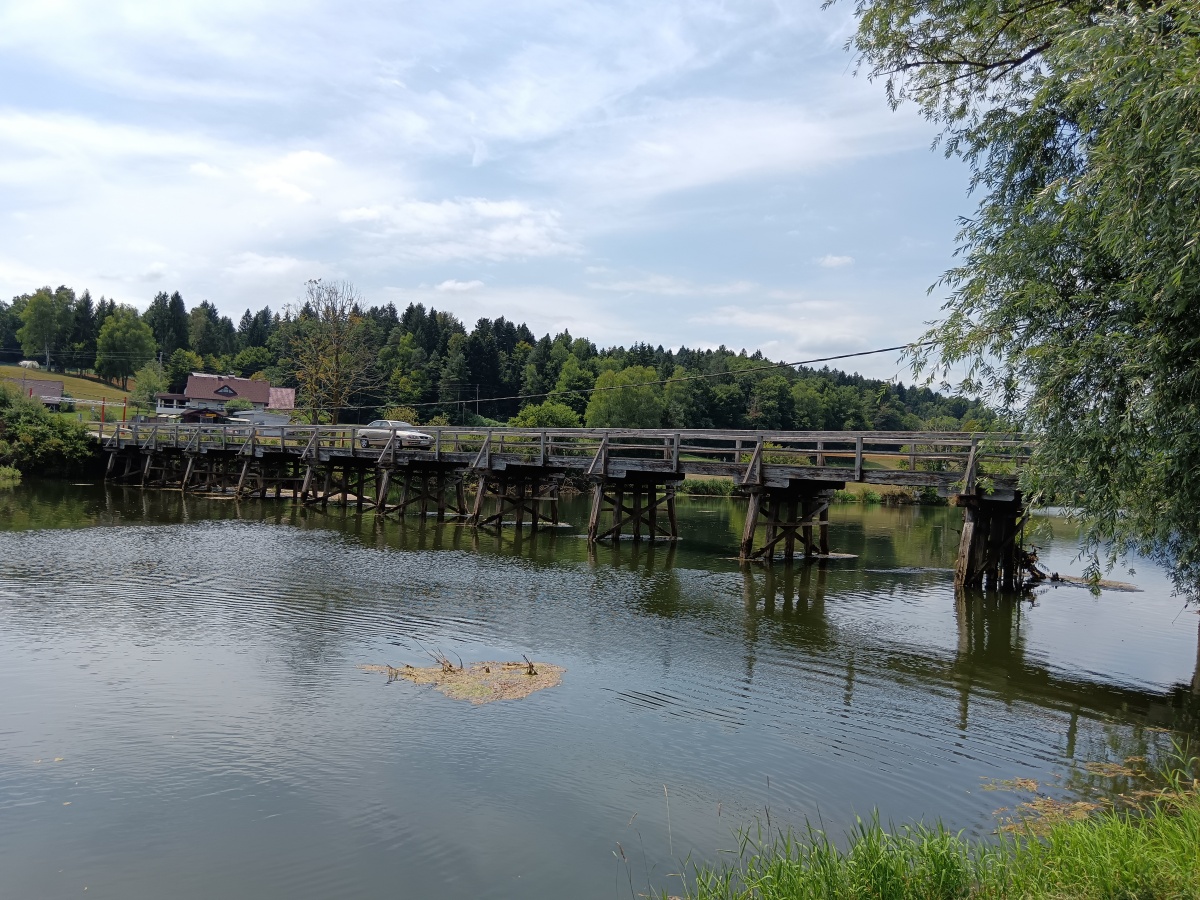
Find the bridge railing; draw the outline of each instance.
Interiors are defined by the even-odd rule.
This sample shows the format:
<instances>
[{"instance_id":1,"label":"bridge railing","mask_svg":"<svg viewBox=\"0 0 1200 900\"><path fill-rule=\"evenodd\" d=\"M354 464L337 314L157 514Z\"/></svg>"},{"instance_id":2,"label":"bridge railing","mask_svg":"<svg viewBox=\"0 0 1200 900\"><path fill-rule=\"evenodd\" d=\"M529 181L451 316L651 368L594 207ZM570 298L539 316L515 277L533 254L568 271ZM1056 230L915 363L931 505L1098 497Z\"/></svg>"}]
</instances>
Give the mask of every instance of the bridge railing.
<instances>
[{"instance_id":1,"label":"bridge railing","mask_svg":"<svg viewBox=\"0 0 1200 900\"><path fill-rule=\"evenodd\" d=\"M978 477L1015 474L1029 457L1033 444L1021 435L959 432L787 431L631 429L539 429L452 427L419 429L430 438L427 448L404 444L397 429L320 425L224 425L157 423L98 423L96 434L108 446L148 450L278 452L315 460L328 454L393 461L401 454L417 454L486 468L497 455L505 460L554 465L599 476L615 463L638 461L648 468L697 474L753 475L752 466L824 470L837 480L863 480L864 471L884 469L957 475L971 488Z\"/></svg>"}]
</instances>

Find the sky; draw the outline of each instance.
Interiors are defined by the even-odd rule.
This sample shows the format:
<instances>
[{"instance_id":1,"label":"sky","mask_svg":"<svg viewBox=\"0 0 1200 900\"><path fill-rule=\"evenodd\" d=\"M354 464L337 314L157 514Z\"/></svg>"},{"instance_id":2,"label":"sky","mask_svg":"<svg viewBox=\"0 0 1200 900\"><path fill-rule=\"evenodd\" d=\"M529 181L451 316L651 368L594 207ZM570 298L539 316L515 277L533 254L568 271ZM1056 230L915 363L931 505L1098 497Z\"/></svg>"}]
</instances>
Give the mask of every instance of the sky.
<instances>
[{"instance_id":1,"label":"sky","mask_svg":"<svg viewBox=\"0 0 1200 900\"><path fill-rule=\"evenodd\" d=\"M642 340L666 346L746 348L791 361L889 346L914 339L937 314L946 292L927 290L952 263L958 219L972 211L964 166L930 149L937 132L912 107L890 110L881 84L858 74L845 44L854 24L847 2L822 11L817 0L565 3L548 0L389 2L301 0L0 0L0 297L63 284L145 308L157 291L180 291L190 306L207 299L236 320L246 308L295 304L307 278L348 279L371 304L419 302L452 311L470 328L479 317L526 321L537 334L568 331L606 346ZM884 379L909 373L895 353L839 365Z\"/></svg>"}]
</instances>

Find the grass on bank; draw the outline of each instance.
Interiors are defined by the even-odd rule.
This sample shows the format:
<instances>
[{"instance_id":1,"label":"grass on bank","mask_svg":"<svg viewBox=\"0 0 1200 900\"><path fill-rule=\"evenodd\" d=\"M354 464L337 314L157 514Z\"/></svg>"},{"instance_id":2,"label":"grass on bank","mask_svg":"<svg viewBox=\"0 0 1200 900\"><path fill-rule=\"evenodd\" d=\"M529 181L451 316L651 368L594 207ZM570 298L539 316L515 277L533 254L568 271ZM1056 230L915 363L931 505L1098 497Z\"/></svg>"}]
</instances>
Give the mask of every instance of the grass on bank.
<instances>
[{"instance_id":1,"label":"grass on bank","mask_svg":"<svg viewBox=\"0 0 1200 900\"><path fill-rule=\"evenodd\" d=\"M1018 900L1118 900L1200 898L1200 786L1194 781L1188 790L1164 794L1139 811L1106 811L1082 820L1057 820L1044 829L1003 833L996 843L967 840L940 827L910 826L888 832L875 820L859 824L841 850L823 833L814 829L802 834L788 834L766 844L744 838L740 865L698 871L691 897L700 900Z\"/></svg>"},{"instance_id":2,"label":"grass on bank","mask_svg":"<svg viewBox=\"0 0 1200 900\"><path fill-rule=\"evenodd\" d=\"M83 377L67 375L46 370L30 370L10 365L0 365L0 379L10 379L19 381L23 378L31 380L51 380L63 382L65 393L74 398L99 401L103 399L119 404L131 393L95 377Z\"/></svg>"}]
</instances>

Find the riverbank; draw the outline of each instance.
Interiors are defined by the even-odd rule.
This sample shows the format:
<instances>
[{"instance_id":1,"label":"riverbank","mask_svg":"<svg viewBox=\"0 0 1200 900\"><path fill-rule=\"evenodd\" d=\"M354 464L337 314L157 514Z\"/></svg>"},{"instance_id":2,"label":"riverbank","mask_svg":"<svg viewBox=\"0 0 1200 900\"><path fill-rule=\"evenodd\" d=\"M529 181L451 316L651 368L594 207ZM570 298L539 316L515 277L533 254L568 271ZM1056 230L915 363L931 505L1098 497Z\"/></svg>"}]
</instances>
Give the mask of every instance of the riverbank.
<instances>
[{"instance_id":1,"label":"riverbank","mask_svg":"<svg viewBox=\"0 0 1200 900\"><path fill-rule=\"evenodd\" d=\"M871 503L893 506L919 505L942 506L947 504L946 498L938 496L936 489L922 489L873 485L853 482L848 482L845 487L834 492L833 503ZM714 477L710 478L685 478L680 484L678 490L681 495L697 497L728 497L737 495L735 484L731 478Z\"/></svg>"},{"instance_id":2,"label":"riverbank","mask_svg":"<svg viewBox=\"0 0 1200 900\"><path fill-rule=\"evenodd\" d=\"M703 900L919 900L970 898L1039 900L1121 898L1200 898L1200 799L1194 784L1188 792L1166 793L1141 812L1106 812L1078 820L1062 819L1037 832L1004 833L997 843L972 842L942 828L910 827L888 832L876 821L858 824L845 850L838 849L824 833L814 830L801 834L789 833L765 846L744 840L741 865L699 870L690 899Z\"/></svg>"}]
</instances>

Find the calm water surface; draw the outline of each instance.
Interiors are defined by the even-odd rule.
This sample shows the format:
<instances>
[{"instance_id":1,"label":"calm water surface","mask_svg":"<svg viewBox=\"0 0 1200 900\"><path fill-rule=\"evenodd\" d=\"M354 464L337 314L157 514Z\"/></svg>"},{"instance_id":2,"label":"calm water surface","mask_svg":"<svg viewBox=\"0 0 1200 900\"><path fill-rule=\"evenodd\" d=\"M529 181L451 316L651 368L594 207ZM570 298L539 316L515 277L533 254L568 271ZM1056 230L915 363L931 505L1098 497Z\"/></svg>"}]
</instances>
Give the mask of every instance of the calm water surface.
<instances>
[{"instance_id":1,"label":"calm water surface","mask_svg":"<svg viewBox=\"0 0 1200 900\"><path fill-rule=\"evenodd\" d=\"M680 544L587 548L579 529L584 503L565 504L574 527L532 536L393 522L377 531L370 516L90 486L28 485L0 493L0 897L22 898L286 897L605 898L674 885L683 859L718 861L739 828L766 818L782 827L818 817L836 834L873 809L894 822L933 818L980 836L996 829L996 809L1021 802L1016 794L982 789L991 780L1034 778L1054 797L1112 790L1086 764L1140 755L1197 730L1197 616L1172 597L1163 573L1144 563L1132 577L1141 594L1048 588L1026 603L955 599L951 571L961 515L950 509L841 506L833 509L832 545L858 558L809 567L741 570L732 559L744 512L733 500L683 501ZM563 685L525 699L476 707L356 669L360 663L427 664L422 646L473 660L531 657L567 667ZM1079 571L1071 526L1047 519L1041 559L1062 572Z\"/></svg>"}]
</instances>

